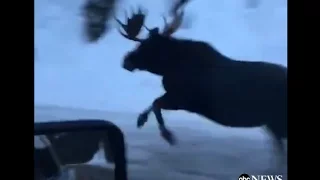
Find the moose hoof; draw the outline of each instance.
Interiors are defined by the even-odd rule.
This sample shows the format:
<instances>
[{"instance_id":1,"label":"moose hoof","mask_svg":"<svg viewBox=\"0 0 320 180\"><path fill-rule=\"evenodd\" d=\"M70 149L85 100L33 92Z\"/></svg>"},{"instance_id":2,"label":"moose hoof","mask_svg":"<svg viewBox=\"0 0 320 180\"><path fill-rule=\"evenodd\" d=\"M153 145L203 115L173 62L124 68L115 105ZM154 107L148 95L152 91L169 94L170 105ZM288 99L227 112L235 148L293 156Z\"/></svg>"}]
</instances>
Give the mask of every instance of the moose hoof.
<instances>
[{"instance_id":1,"label":"moose hoof","mask_svg":"<svg viewBox=\"0 0 320 180\"><path fill-rule=\"evenodd\" d=\"M163 129L162 131L161 129L161 135L170 145L174 145L176 144L176 140L174 135L173 134L172 132L167 129Z\"/></svg>"},{"instance_id":2,"label":"moose hoof","mask_svg":"<svg viewBox=\"0 0 320 180\"><path fill-rule=\"evenodd\" d=\"M137 121L137 127L140 128L147 122L148 114L140 114Z\"/></svg>"}]
</instances>

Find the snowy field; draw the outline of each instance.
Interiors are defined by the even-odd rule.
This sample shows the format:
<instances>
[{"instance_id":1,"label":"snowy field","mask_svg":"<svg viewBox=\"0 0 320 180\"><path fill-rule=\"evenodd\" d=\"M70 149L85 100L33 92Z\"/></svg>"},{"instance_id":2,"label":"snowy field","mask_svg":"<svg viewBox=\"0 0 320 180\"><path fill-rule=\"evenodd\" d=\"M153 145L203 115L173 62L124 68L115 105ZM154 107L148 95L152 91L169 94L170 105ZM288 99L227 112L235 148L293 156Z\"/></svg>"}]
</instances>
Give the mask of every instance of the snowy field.
<instances>
[{"instance_id":1,"label":"snowy field","mask_svg":"<svg viewBox=\"0 0 320 180\"><path fill-rule=\"evenodd\" d=\"M217 180L232 180L242 173L265 174L270 165L271 151L267 137L261 129L232 129L219 126L193 114L182 112L165 111L164 115L168 125L178 138L178 146L170 147L161 139L153 116L142 130L136 129L136 120L138 113L150 104L152 100L163 92L159 78L148 73L138 72L134 74L124 71L121 67L122 56L136 45L121 37L116 30L111 30L100 42L93 44L85 44L81 36L81 26L80 7L84 1L74 0L35 0L35 94L35 121L42 121L78 118L101 118L109 120L121 127L125 134L128 145L129 171L132 180L157 179L167 180L171 179L198 180L212 179ZM254 61L267 61L287 65L287 0L256 0L257 4L252 7L248 5L249 0L193 0L186 8L187 17L191 22L191 27L176 32L176 37L205 40L230 57ZM123 17L123 11L131 6L141 4L150 11L145 24L150 27L163 25L161 17L165 10L168 0L124 0L117 13L119 17ZM100 160L102 155L98 153L91 163L96 164L105 164Z\"/></svg>"},{"instance_id":2,"label":"snowy field","mask_svg":"<svg viewBox=\"0 0 320 180\"><path fill-rule=\"evenodd\" d=\"M199 117L187 118L183 117L179 118L166 116L169 125L178 138L178 144L172 148L162 140L159 135L155 119L151 118L149 123L143 129L139 130L135 128L137 114L133 113L119 113L103 111L79 109L65 108L54 106L36 106L35 119L38 121L43 121L63 119L92 118L102 118L114 122L122 129L125 134L128 147L129 173L129 178L133 180L161 179L164 180L176 179L193 180L205 180L209 179L220 180L232 180L238 177L242 172L257 174L265 174L274 173L274 170L270 171L272 160L272 149L270 148L268 139L260 129L249 130L245 129L236 129L222 128ZM99 152L90 163L110 167L104 162L102 152Z\"/></svg>"}]
</instances>

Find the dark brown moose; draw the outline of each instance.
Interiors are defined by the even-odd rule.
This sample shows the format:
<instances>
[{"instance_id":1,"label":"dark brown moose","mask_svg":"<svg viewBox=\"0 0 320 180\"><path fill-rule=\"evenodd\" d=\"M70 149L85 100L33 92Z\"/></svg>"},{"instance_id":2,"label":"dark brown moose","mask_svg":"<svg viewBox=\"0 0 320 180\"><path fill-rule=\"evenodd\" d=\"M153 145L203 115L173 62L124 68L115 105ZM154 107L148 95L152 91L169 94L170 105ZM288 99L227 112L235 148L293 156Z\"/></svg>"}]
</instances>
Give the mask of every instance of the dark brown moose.
<instances>
[{"instance_id":1,"label":"dark brown moose","mask_svg":"<svg viewBox=\"0 0 320 180\"><path fill-rule=\"evenodd\" d=\"M284 155L285 151L282 139L287 139L287 68L280 65L260 61L254 62L233 59L221 53L207 42L187 39L181 39L175 38L171 35L178 30L183 20L183 11L175 11L173 21L169 24L166 22L164 29L160 32L159 28L148 29L149 33L147 38L143 39L137 37L140 30L144 25L142 19L138 20L137 16L142 17L146 15L141 11L129 18L127 26L123 24L118 20L126 34L121 33L125 38L139 42L138 46L125 56L123 62L123 68L131 72L135 70L147 71L162 77L162 83L165 93L161 96L155 99L151 105L144 111L138 117L137 125L140 129L146 122L151 111L155 114L162 137L170 144L174 144L176 141L173 134L166 126L160 109L169 110L183 110L195 113L221 125L230 127L249 128L264 126L272 138L276 152L281 153L277 155Z\"/></svg>"}]
</instances>

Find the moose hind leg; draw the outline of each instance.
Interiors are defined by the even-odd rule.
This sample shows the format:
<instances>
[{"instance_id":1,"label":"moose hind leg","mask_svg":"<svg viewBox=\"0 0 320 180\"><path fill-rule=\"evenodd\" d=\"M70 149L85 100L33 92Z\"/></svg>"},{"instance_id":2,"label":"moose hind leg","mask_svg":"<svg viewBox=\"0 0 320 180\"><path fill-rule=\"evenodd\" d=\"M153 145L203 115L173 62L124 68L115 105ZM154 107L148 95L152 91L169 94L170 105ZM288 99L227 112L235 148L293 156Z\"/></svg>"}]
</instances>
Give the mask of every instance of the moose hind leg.
<instances>
[{"instance_id":1,"label":"moose hind leg","mask_svg":"<svg viewBox=\"0 0 320 180\"><path fill-rule=\"evenodd\" d=\"M283 168L286 162L286 154L285 145L282 139L281 134L281 133L278 128L271 126L267 126L268 131L271 137L272 146L273 152L275 156L276 163L275 164L276 169L279 170Z\"/></svg>"}]
</instances>

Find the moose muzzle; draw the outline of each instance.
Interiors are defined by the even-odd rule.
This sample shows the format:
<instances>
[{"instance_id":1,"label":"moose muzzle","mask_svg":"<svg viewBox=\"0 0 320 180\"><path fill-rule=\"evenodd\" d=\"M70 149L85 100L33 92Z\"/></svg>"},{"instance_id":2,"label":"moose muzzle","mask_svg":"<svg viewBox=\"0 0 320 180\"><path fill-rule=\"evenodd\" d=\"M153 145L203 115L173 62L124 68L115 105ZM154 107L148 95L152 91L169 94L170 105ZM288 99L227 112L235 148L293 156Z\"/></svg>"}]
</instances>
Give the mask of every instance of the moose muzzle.
<instances>
[{"instance_id":1,"label":"moose muzzle","mask_svg":"<svg viewBox=\"0 0 320 180\"><path fill-rule=\"evenodd\" d=\"M127 70L131 72L135 70L135 68L132 62L131 62L127 60L126 59L123 63L123 66L122 67Z\"/></svg>"}]
</instances>

